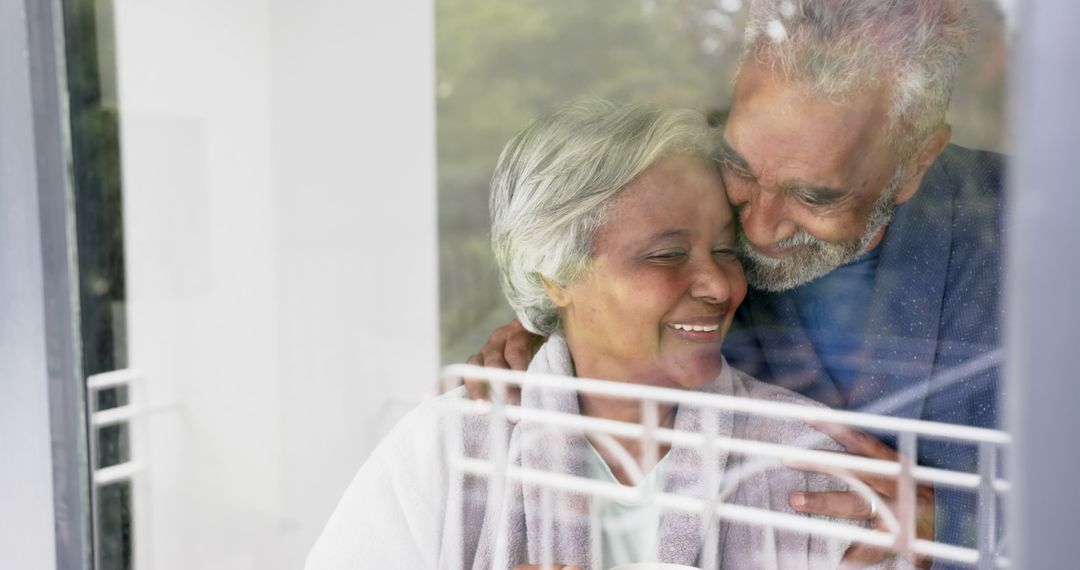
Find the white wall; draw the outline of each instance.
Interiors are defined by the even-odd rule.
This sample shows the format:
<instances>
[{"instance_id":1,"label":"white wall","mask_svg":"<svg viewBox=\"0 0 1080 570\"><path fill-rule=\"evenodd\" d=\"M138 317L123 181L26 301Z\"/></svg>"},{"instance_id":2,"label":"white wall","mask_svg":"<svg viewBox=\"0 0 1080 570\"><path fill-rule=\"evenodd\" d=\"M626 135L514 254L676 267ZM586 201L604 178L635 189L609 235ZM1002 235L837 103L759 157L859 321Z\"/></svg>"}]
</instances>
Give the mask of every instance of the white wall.
<instances>
[{"instance_id":1,"label":"white wall","mask_svg":"<svg viewBox=\"0 0 1080 570\"><path fill-rule=\"evenodd\" d=\"M434 386L438 361L437 322L438 314L435 199L433 7L430 2L339 2L332 0L270 0L270 82L275 196L278 214L277 236L279 313L277 366L282 378L282 444L283 508L302 521L324 521L362 459L394 420ZM295 548L308 549L320 530L305 523L293 536Z\"/></svg>"},{"instance_id":2,"label":"white wall","mask_svg":"<svg viewBox=\"0 0 1080 570\"><path fill-rule=\"evenodd\" d=\"M54 568L57 562L54 513L52 448L49 401L49 356L46 343L47 330L44 285L46 274L43 261L38 172L34 154L36 148L26 14L23 2L0 2L0 113L0 221L0 510L7 516L0 516L0 568Z\"/></svg>"},{"instance_id":3,"label":"white wall","mask_svg":"<svg viewBox=\"0 0 1080 570\"><path fill-rule=\"evenodd\" d=\"M140 561L153 568L297 568L354 471L392 421L434 384L438 361L432 7L428 2L338 3L327 0L249 0L172 2L115 0L131 365L144 371L151 405L166 406L147 419L149 508L136 513Z\"/></svg>"}]
</instances>

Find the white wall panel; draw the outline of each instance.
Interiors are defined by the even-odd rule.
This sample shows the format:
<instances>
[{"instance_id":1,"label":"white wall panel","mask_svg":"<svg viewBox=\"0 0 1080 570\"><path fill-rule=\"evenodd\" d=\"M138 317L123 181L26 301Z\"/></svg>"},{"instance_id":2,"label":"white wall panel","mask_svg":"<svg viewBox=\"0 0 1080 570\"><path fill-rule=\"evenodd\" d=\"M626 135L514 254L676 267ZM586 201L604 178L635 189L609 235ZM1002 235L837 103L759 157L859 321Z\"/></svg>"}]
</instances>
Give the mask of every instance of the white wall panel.
<instances>
[{"instance_id":1,"label":"white wall panel","mask_svg":"<svg viewBox=\"0 0 1080 570\"><path fill-rule=\"evenodd\" d=\"M425 2L353 3L248 0L175 2L115 1L128 277L130 362L145 374L151 405L160 408L147 421L149 512L136 513L138 553L155 568L296 568L352 475L391 421L433 385L437 366L437 287L435 206L432 6Z\"/></svg>"},{"instance_id":2,"label":"white wall panel","mask_svg":"<svg viewBox=\"0 0 1080 570\"><path fill-rule=\"evenodd\" d=\"M322 528L311 521L325 521L358 466L392 422L434 386L438 361L436 223L435 201L433 8L429 1L358 2L270 0L270 59L273 174L277 217L279 319L277 360L283 401L281 469L285 508L298 522L288 549L306 551Z\"/></svg>"}]
</instances>

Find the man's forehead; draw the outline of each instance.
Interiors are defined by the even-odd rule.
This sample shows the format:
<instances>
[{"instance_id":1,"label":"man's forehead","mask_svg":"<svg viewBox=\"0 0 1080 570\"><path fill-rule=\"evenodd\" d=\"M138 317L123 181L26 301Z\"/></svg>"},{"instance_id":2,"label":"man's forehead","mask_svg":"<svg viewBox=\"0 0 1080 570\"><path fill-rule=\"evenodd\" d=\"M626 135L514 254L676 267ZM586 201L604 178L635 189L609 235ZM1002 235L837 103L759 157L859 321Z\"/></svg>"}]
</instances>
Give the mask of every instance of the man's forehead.
<instances>
[{"instance_id":1,"label":"man's forehead","mask_svg":"<svg viewBox=\"0 0 1080 570\"><path fill-rule=\"evenodd\" d=\"M806 140L806 144L794 144L790 142L778 142L776 137L762 136L760 131L749 137L740 137L736 132L726 131L721 146L721 155L726 167L740 170L740 174L758 179L760 183L771 186L812 186L836 188L847 188L851 183L863 159L862 153L852 146L828 145L823 142Z\"/></svg>"},{"instance_id":2,"label":"man's forehead","mask_svg":"<svg viewBox=\"0 0 1080 570\"><path fill-rule=\"evenodd\" d=\"M867 158L879 154L884 148L887 113L878 93L858 95L847 101L835 101L810 95L800 84L785 81L782 77L755 72L751 74L740 74L740 80L747 82L737 86L735 99L724 132L725 154L741 158L756 176L804 176L814 172L817 179L806 181L824 185L844 184Z\"/></svg>"},{"instance_id":3,"label":"man's forehead","mask_svg":"<svg viewBox=\"0 0 1080 570\"><path fill-rule=\"evenodd\" d=\"M851 103L867 108L868 113L878 110L887 112L892 103L893 83L883 77L871 84L833 83L816 79L811 76L806 77L789 75L779 68L752 60L742 62L736 77L733 91L736 105L741 97L756 93L782 90L806 98L827 101L840 105Z\"/></svg>"}]
</instances>

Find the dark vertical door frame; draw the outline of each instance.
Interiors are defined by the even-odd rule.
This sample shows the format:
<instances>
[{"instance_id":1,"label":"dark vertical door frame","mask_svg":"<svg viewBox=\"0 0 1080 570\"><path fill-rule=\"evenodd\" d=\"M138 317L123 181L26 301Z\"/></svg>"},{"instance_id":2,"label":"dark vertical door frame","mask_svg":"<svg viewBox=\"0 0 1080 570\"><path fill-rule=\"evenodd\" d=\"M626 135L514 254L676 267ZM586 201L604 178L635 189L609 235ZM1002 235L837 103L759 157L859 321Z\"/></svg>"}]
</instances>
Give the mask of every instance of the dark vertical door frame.
<instances>
[{"instance_id":1,"label":"dark vertical door frame","mask_svg":"<svg viewBox=\"0 0 1080 570\"><path fill-rule=\"evenodd\" d=\"M3 12L8 16L0 20L0 52L5 68L17 72L1 80L11 83L0 101L0 123L6 131L4 166L0 171L1 208L18 208L4 219L10 222L0 233L14 239L0 246L0 291L17 291L20 302L8 304L0 320L27 325L19 331L4 330L5 352L18 355L18 361L0 362L0 371L11 367L19 375L4 382L20 383L19 390L48 397L47 418L40 418L40 425L48 425L48 451L40 450L51 459L51 487L55 542L55 568L67 570L93 567L91 477L89 464L85 396L80 353L78 283L73 195L70 179L70 150L62 14L59 0L0 0L6 3ZM39 292L31 295L28 284L39 284ZM39 561L50 558L39 552L32 560ZM18 493L23 490L7 489L2 492ZM10 511L3 516L21 516ZM36 241L37 247L23 247Z\"/></svg>"}]
</instances>

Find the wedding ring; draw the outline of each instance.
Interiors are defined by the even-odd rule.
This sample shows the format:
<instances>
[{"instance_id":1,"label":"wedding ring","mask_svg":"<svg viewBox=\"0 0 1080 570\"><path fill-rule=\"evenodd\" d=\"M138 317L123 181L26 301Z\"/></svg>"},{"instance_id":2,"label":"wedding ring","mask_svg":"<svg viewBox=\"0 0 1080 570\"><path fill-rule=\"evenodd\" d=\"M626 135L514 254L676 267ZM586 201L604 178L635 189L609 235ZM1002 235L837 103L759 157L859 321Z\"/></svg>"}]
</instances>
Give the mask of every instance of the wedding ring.
<instances>
[{"instance_id":1,"label":"wedding ring","mask_svg":"<svg viewBox=\"0 0 1080 570\"><path fill-rule=\"evenodd\" d=\"M878 514L877 502L871 499L869 502L870 503L868 516L866 516L866 520L871 521L875 520L877 518Z\"/></svg>"}]
</instances>

